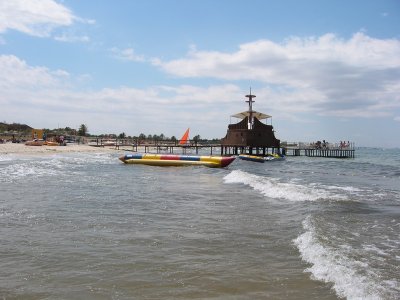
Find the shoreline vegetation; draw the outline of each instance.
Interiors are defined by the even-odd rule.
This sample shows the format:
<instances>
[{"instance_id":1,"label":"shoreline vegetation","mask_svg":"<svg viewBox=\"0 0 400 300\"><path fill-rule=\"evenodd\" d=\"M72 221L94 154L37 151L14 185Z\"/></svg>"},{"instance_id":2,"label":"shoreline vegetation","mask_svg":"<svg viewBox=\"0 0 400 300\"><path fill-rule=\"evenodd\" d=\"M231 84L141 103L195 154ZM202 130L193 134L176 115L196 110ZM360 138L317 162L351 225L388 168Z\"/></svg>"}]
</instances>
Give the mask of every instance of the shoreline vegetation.
<instances>
[{"instance_id":1,"label":"shoreline vegetation","mask_svg":"<svg viewBox=\"0 0 400 300\"><path fill-rule=\"evenodd\" d=\"M141 133L137 136L132 136L128 135L123 132L118 135L114 133L102 134L92 135L94 134L89 134L87 126L83 123L78 130L70 127L51 129L35 129L25 124L14 123L10 124L0 122L0 143L9 142L23 143L34 139L36 133L38 139L42 139L42 134L44 140L53 141L58 141L62 137L66 140L80 144L81 143L87 143L96 141L118 140L122 141L123 140L137 143L138 144L155 144L161 141L171 143L179 143L179 139L174 136L170 137L164 135L163 133L159 134L147 134ZM191 140L194 142L205 142L220 143L220 138L207 139L203 139L198 135L194 135Z\"/></svg>"}]
</instances>

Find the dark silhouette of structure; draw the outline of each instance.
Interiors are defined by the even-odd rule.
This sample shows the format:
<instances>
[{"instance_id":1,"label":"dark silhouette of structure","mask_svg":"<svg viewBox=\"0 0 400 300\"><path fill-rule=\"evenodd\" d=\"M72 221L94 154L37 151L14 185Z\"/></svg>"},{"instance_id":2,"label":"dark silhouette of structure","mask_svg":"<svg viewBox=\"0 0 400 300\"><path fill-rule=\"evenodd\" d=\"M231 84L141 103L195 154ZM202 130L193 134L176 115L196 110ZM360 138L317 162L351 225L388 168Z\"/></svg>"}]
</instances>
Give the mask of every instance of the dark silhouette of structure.
<instances>
[{"instance_id":1,"label":"dark silhouette of structure","mask_svg":"<svg viewBox=\"0 0 400 300\"><path fill-rule=\"evenodd\" d=\"M274 153L275 150L279 151L280 145L280 140L275 138L273 126L262 123L261 120L271 118L271 116L253 110L252 105L255 101L253 100L256 96L251 94L251 88L250 90L250 94L245 96L249 99L244 102L247 102L249 106L249 110L231 116L243 119L238 123L228 125L227 135L221 140L222 153L229 154L233 148L233 154L238 154L239 148L241 153L247 153L252 154L254 148L258 154L261 148L263 156L268 152L268 148L271 148Z\"/></svg>"}]
</instances>

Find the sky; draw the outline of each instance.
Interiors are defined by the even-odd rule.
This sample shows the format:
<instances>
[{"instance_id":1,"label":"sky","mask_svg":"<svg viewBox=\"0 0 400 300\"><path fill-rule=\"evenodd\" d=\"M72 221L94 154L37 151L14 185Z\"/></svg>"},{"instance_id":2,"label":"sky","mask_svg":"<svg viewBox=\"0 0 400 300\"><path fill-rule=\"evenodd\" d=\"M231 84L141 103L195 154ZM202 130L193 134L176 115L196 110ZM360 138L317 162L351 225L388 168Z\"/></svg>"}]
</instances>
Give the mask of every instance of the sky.
<instances>
[{"instance_id":1,"label":"sky","mask_svg":"<svg viewBox=\"0 0 400 300\"><path fill-rule=\"evenodd\" d=\"M230 116L248 109L245 100L250 88L256 96L252 109L273 116L266 122L273 125L276 137L282 141L295 142L311 142L324 139L329 142L352 141L358 146L383 147L400 147L400 0L200 0L100 0L92 1L70 0L0 0L0 122L27 124L35 128L78 128L84 123L91 134L115 133L137 136L141 133L180 137L190 127L191 134L210 139L225 137L229 123L240 121Z\"/></svg>"}]
</instances>

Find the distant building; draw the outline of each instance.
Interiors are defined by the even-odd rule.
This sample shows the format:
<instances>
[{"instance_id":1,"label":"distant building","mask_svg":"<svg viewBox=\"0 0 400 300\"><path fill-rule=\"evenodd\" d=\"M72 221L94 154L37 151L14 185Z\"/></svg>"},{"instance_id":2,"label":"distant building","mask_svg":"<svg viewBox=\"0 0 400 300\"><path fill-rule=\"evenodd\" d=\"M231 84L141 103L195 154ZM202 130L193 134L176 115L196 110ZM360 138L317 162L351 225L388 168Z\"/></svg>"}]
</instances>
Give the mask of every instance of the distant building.
<instances>
[{"instance_id":1,"label":"distant building","mask_svg":"<svg viewBox=\"0 0 400 300\"><path fill-rule=\"evenodd\" d=\"M41 139L39 140L43 139L43 133L44 133L43 129L32 129L31 132L32 141L34 139Z\"/></svg>"}]
</instances>

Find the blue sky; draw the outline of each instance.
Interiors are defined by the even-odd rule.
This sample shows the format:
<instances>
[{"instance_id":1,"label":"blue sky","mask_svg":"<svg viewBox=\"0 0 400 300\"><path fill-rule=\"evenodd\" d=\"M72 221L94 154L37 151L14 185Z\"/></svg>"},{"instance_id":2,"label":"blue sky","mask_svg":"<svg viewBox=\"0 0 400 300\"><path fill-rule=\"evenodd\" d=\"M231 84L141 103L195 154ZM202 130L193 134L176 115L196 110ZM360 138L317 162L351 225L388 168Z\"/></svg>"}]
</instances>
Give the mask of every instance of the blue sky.
<instances>
[{"instance_id":1,"label":"blue sky","mask_svg":"<svg viewBox=\"0 0 400 300\"><path fill-rule=\"evenodd\" d=\"M59 1L47 0L0 0L0 121L24 123L36 128L77 127L84 123L92 134L124 132L128 135L157 134L180 137L187 128L191 127L191 137L198 134L203 138L224 138L229 123L239 121L229 116L246 109L245 96L251 87L256 96L254 109L271 115L277 137L283 141L313 141L325 139L330 142L353 141L359 146L400 147L400 0L329 1L205 0L200 1L180 0Z\"/></svg>"}]
</instances>

